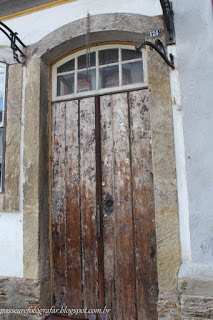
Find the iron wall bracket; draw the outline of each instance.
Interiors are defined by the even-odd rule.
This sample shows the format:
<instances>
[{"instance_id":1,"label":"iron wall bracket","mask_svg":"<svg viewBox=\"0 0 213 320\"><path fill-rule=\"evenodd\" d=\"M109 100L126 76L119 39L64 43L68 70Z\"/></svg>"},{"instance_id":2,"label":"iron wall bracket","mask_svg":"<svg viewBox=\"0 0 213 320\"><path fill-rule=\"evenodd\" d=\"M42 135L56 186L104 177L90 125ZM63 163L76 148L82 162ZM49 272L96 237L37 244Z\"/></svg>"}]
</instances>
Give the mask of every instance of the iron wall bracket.
<instances>
[{"instance_id":1,"label":"iron wall bracket","mask_svg":"<svg viewBox=\"0 0 213 320\"><path fill-rule=\"evenodd\" d=\"M158 39L154 42L156 43L153 43L149 41L145 41L138 47L136 46L135 48L137 52L141 51L141 50L144 46L148 45L153 49L155 49L167 64L173 69L175 69L174 62L174 57L171 53L170 55L170 59L168 59L163 43Z\"/></svg>"},{"instance_id":2,"label":"iron wall bracket","mask_svg":"<svg viewBox=\"0 0 213 320\"><path fill-rule=\"evenodd\" d=\"M174 19L174 13L172 7L172 2L168 0L160 0L161 5L163 13L164 18L166 35L166 39L167 45L175 44L175 38Z\"/></svg>"},{"instance_id":3,"label":"iron wall bracket","mask_svg":"<svg viewBox=\"0 0 213 320\"><path fill-rule=\"evenodd\" d=\"M25 53L25 48L26 48L25 44L21 41L17 35L17 32L14 32L2 22L0 20L0 31L1 31L7 36L11 43L11 48L13 51L13 56L15 60L19 63L20 63L24 64L26 56ZM17 43L17 42L24 48L23 52L19 47Z\"/></svg>"}]
</instances>

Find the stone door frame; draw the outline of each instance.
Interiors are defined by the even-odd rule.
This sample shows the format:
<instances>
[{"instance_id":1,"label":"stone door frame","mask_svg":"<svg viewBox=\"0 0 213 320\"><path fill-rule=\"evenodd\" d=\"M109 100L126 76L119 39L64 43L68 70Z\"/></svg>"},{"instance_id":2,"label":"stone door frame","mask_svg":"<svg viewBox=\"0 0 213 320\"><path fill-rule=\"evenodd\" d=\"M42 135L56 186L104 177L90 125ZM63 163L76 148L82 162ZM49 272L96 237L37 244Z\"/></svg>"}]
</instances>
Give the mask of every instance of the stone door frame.
<instances>
[{"instance_id":1,"label":"stone door frame","mask_svg":"<svg viewBox=\"0 0 213 320\"><path fill-rule=\"evenodd\" d=\"M24 278L37 279L41 284L41 304L46 307L51 304L50 295L52 283L51 251L51 215L50 208L51 194L49 186L51 181L51 65L58 60L75 50L85 46L85 35L86 17L66 25L53 32L37 43L27 47L25 106L24 162L24 206L23 210L24 220ZM172 110L169 79L169 68L156 52L147 49L148 79L152 135L152 151L155 199L155 212L157 247L158 281L160 293L175 292L177 288L177 280L180 261L179 227L176 180ZM91 44L98 44L102 42L139 44L145 40L147 32L151 29L162 29L159 39L165 43L165 37L162 17L150 17L132 14L122 14L114 13L91 16ZM32 127L36 133L32 142ZM33 184L28 182L33 180Z\"/></svg>"}]
</instances>

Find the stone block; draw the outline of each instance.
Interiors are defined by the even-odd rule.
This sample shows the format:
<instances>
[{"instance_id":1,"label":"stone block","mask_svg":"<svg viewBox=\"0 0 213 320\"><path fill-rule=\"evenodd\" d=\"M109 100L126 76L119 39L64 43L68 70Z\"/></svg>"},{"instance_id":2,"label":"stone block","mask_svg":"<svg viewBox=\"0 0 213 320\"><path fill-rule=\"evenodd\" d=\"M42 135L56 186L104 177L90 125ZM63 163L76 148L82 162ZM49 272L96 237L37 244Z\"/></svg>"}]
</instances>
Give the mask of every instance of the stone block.
<instances>
[{"instance_id":1,"label":"stone block","mask_svg":"<svg viewBox=\"0 0 213 320\"><path fill-rule=\"evenodd\" d=\"M183 316L194 317L200 317L204 317L209 319L213 319L213 297L193 296L186 296L182 295L181 298L181 307Z\"/></svg>"},{"instance_id":2,"label":"stone block","mask_svg":"<svg viewBox=\"0 0 213 320\"><path fill-rule=\"evenodd\" d=\"M169 72L169 68L162 59L159 58L158 53L149 50L148 57L148 83L150 98L151 128L152 128L152 148L153 164L154 182L155 204L155 216L157 243L158 269L158 279L159 289L164 291L168 290L172 291L177 289L177 284L178 272L180 264L179 222L178 215L177 189L175 163L173 125L172 108L170 91ZM163 37L161 40L164 41Z\"/></svg>"},{"instance_id":3,"label":"stone block","mask_svg":"<svg viewBox=\"0 0 213 320\"><path fill-rule=\"evenodd\" d=\"M20 167L20 152L21 130L21 121L22 99L22 65L17 64L9 66L8 83L7 110L6 138L5 165L5 181L4 204L4 211L19 211L19 189Z\"/></svg>"},{"instance_id":4,"label":"stone block","mask_svg":"<svg viewBox=\"0 0 213 320\"><path fill-rule=\"evenodd\" d=\"M27 66L26 81L25 106L25 123L24 146L24 158L23 162L24 166L24 277L34 279L39 279L38 271L39 267L38 262L38 254L39 246L38 242L39 236L39 212L38 208L39 204L38 188L39 166L39 123L40 101L40 60L29 61Z\"/></svg>"},{"instance_id":5,"label":"stone block","mask_svg":"<svg viewBox=\"0 0 213 320\"><path fill-rule=\"evenodd\" d=\"M4 277L0 277L0 288L2 295L0 293L0 309L19 309L17 310L24 309L33 308L39 309L41 308L40 297L41 285L40 281L33 280L20 278ZM35 319L39 320L43 318L39 315L27 314L22 313L19 311L21 313L10 313L8 312L0 316L0 320L10 320L27 319L31 320Z\"/></svg>"}]
</instances>

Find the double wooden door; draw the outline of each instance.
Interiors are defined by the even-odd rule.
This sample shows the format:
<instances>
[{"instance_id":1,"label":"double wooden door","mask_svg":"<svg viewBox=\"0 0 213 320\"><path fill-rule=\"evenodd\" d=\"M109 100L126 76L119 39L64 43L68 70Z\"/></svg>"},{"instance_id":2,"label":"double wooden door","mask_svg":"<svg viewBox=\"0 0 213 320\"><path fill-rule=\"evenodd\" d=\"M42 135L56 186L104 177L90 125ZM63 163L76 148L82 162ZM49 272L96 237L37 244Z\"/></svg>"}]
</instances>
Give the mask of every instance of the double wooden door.
<instances>
[{"instance_id":1,"label":"double wooden door","mask_svg":"<svg viewBox=\"0 0 213 320\"><path fill-rule=\"evenodd\" d=\"M118 93L63 102L53 103L52 108L52 224L53 246L53 287L54 303L56 307L66 306L71 309L94 309L107 307L110 311L108 319L129 320L156 320L157 284L156 252L154 218L154 199L151 148L150 123L148 100L148 90L140 90L130 92Z\"/></svg>"}]
</instances>

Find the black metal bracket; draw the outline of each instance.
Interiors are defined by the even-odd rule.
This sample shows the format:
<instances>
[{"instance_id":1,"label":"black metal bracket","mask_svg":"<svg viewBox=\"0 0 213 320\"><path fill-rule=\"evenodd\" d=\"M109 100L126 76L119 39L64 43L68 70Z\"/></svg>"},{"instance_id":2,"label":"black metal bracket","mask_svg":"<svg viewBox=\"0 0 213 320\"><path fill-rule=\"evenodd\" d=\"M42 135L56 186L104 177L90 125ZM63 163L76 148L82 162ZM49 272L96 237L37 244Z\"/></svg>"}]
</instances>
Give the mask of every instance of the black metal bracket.
<instances>
[{"instance_id":1,"label":"black metal bracket","mask_svg":"<svg viewBox=\"0 0 213 320\"><path fill-rule=\"evenodd\" d=\"M170 61L168 58L166 54L166 51L162 42L158 39L154 42L156 43L153 43L149 41L145 41L138 47L136 46L135 48L137 52L141 51L141 50L144 46L148 45L153 49L155 49L168 65L173 69L175 69L174 62L174 57L171 53L170 56Z\"/></svg>"},{"instance_id":2,"label":"black metal bracket","mask_svg":"<svg viewBox=\"0 0 213 320\"><path fill-rule=\"evenodd\" d=\"M166 35L166 39L167 45L175 44L175 37L174 18L174 13L172 7L172 2L168 0L160 0L161 5L163 13L164 18Z\"/></svg>"},{"instance_id":3,"label":"black metal bracket","mask_svg":"<svg viewBox=\"0 0 213 320\"><path fill-rule=\"evenodd\" d=\"M26 56L25 54L25 48L26 48L25 44L21 41L17 35L17 32L14 32L2 22L0 20L0 31L2 31L8 38L11 42L11 47L13 51L13 56L15 60L19 63L20 63L24 64ZM17 44L17 41L24 49L23 51L22 51ZM21 61L20 59L21 57Z\"/></svg>"}]
</instances>

